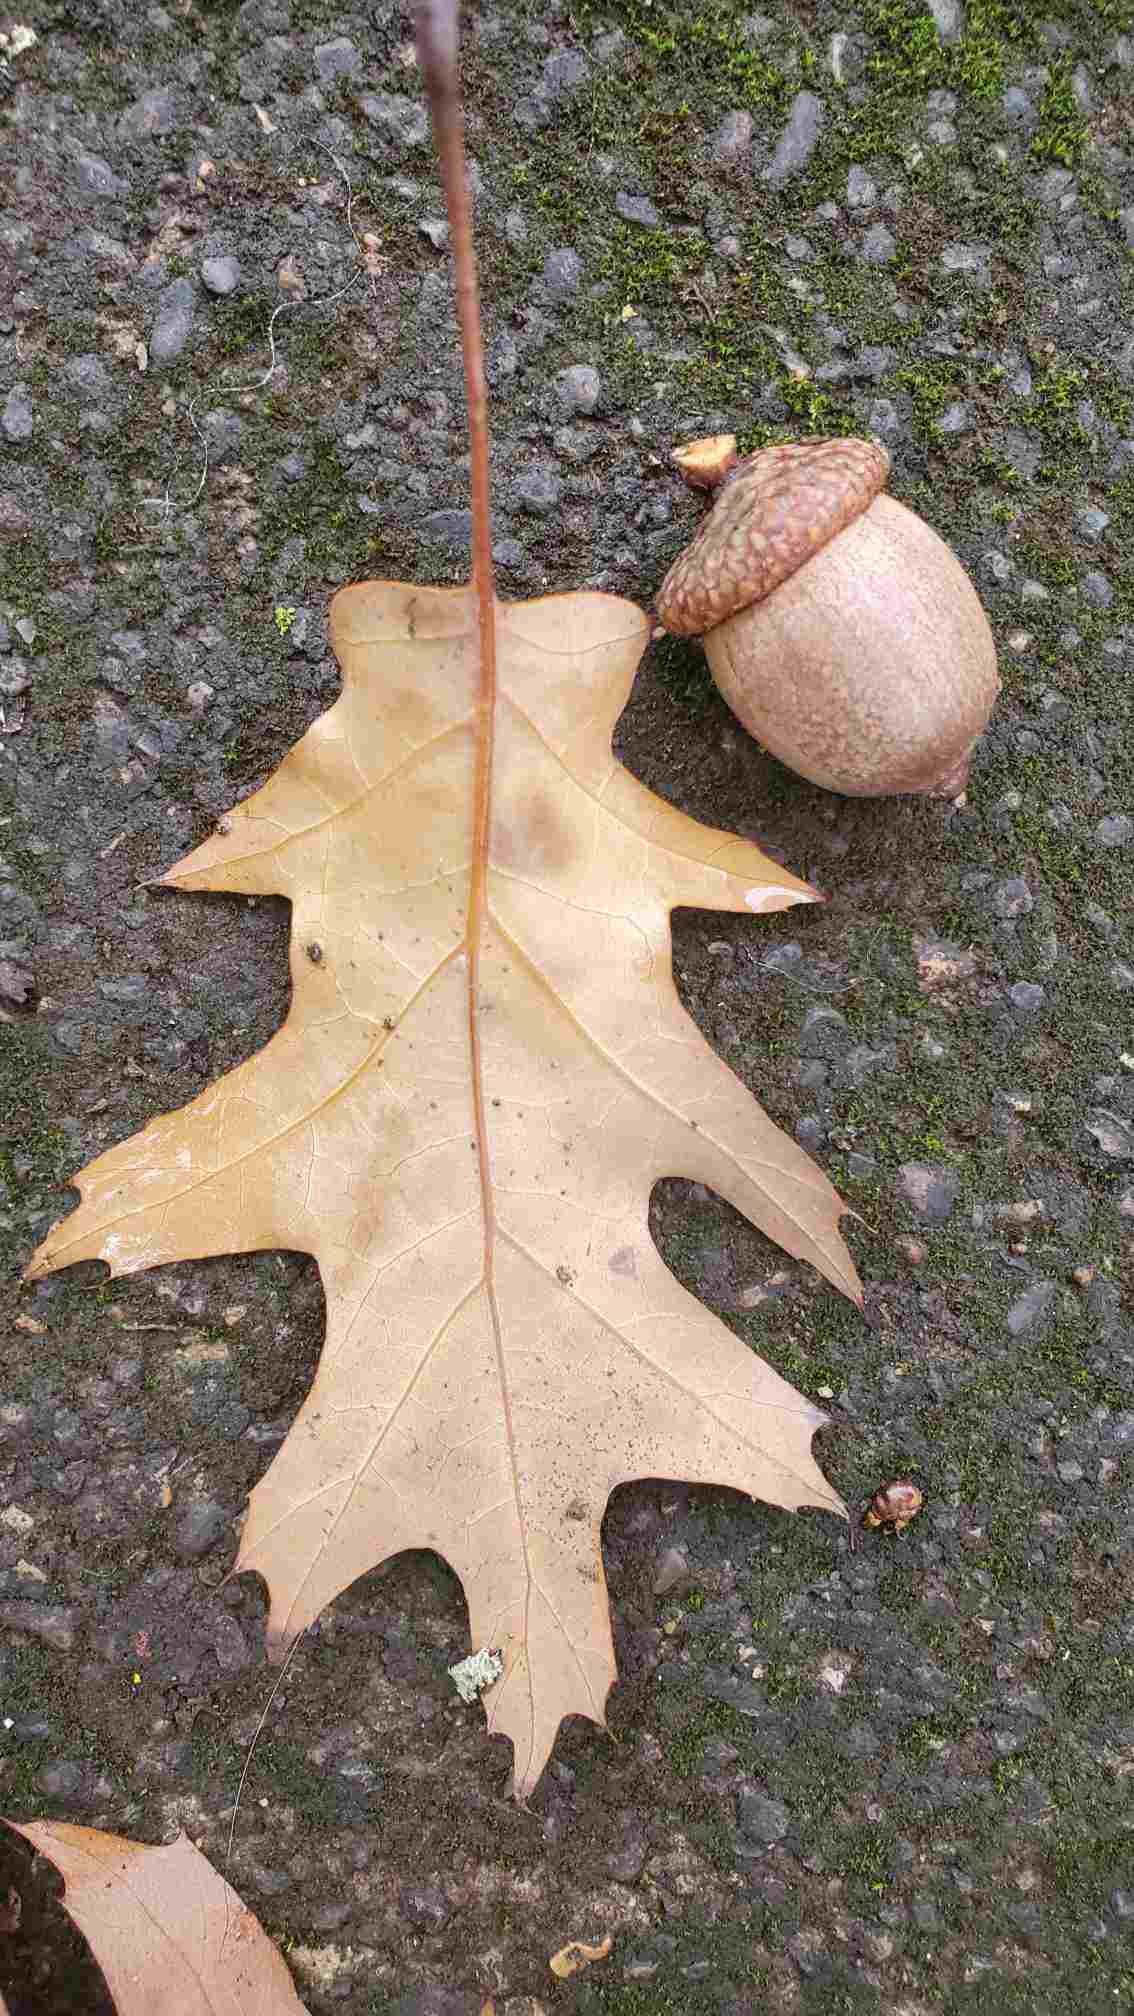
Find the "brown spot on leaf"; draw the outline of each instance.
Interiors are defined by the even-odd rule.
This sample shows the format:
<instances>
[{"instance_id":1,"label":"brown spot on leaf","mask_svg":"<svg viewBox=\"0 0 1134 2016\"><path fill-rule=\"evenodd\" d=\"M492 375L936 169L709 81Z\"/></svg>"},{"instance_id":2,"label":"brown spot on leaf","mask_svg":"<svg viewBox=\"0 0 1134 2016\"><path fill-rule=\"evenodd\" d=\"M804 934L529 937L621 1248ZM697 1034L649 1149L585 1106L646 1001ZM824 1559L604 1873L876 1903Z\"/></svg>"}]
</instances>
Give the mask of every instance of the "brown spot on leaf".
<instances>
[{"instance_id":1,"label":"brown spot on leaf","mask_svg":"<svg viewBox=\"0 0 1134 2016\"><path fill-rule=\"evenodd\" d=\"M493 821L491 853L494 864L523 876L539 879L558 875L570 866L578 851L578 834L573 836L566 820L549 793L535 791L500 804Z\"/></svg>"}]
</instances>

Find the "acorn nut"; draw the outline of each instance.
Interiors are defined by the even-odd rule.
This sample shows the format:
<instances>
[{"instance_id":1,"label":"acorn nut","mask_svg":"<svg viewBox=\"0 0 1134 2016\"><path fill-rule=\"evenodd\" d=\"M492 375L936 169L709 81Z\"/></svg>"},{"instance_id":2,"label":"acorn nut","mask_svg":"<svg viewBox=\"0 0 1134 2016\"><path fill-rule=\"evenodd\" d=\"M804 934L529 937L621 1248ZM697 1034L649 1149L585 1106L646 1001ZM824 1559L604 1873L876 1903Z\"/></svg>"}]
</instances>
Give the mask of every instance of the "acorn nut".
<instances>
[{"instance_id":1,"label":"acorn nut","mask_svg":"<svg viewBox=\"0 0 1134 2016\"><path fill-rule=\"evenodd\" d=\"M743 726L780 760L819 786L851 796L914 792L954 799L964 791L972 748L990 716L1000 686L994 641L978 597L956 557L923 520L884 492L891 461L881 442L848 438L775 445L741 459L720 484L716 501L692 541L669 570L655 603L660 623L674 635L701 635L715 683Z\"/></svg>"}]
</instances>

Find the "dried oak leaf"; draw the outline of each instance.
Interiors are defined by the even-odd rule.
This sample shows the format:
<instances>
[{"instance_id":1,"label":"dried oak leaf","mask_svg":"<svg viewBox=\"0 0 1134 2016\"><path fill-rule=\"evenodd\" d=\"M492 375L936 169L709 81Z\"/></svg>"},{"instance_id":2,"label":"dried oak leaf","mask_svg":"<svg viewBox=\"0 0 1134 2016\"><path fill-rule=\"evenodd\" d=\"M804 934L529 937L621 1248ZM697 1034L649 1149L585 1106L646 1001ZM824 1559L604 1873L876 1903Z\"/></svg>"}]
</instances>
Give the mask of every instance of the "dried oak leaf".
<instances>
[{"instance_id":1,"label":"dried oak leaf","mask_svg":"<svg viewBox=\"0 0 1134 2016\"><path fill-rule=\"evenodd\" d=\"M644 1474L727 1484L779 1505L844 1509L811 1458L811 1435L824 1418L675 1282L647 1231L650 1186L670 1174L703 1181L856 1300L859 1282L837 1226L842 1202L821 1172L766 1116L706 1044L678 1001L671 970L669 911L677 905L770 913L815 895L750 843L699 825L650 793L614 761L610 739L649 631L641 611L605 594L572 594L498 608L496 704L483 709L474 593L377 582L340 590L330 616L345 689L261 788L164 879L168 887L285 894L292 900L290 1015L266 1047L187 1106L100 1157L76 1180L84 1201L35 1256L33 1274L98 1256L117 1274L198 1255L288 1247L316 1255L327 1296L327 1342L309 1398L251 1503L236 1566L266 1577L274 1657L354 1579L403 1548L435 1548L464 1581L473 1645L499 1649L504 1672L484 1697L490 1728L512 1737L520 1796L534 1785L565 1714L602 1719L615 1673L599 1531L610 1490Z\"/></svg>"},{"instance_id":2,"label":"dried oak leaf","mask_svg":"<svg viewBox=\"0 0 1134 2016\"><path fill-rule=\"evenodd\" d=\"M89 1944L120 2016L271 2016L303 2016L303 2009L284 1961L255 1918L211 1864L183 1834L167 1846L148 1847L96 1829L60 1822L7 1823L58 1868L65 1880L64 1907Z\"/></svg>"}]
</instances>

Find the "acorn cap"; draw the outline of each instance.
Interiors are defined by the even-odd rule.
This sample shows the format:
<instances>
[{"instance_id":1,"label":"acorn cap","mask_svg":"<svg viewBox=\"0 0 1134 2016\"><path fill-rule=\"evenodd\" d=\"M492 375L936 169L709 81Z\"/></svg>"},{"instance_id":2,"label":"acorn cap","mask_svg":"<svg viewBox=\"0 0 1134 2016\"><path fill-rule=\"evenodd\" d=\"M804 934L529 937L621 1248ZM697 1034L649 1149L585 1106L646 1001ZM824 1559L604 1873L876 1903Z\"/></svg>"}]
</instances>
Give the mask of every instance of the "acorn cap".
<instances>
[{"instance_id":1,"label":"acorn cap","mask_svg":"<svg viewBox=\"0 0 1134 2016\"><path fill-rule=\"evenodd\" d=\"M771 446L742 459L725 481L710 514L664 578L655 606L662 625L674 635L701 635L749 605L764 598L865 510L886 484L891 459L881 442L854 438L839 438Z\"/></svg>"}]
</instances>

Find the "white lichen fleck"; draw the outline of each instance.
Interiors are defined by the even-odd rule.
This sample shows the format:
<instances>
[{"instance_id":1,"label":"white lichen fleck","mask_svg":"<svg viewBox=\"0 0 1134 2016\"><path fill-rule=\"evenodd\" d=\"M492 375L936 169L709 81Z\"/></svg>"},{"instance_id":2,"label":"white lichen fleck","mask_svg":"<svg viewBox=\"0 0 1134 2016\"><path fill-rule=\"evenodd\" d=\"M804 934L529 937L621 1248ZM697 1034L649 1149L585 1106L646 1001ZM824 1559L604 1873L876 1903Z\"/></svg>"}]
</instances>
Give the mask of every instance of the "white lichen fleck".
<instances>
[{"instance_id":1,"label":"white lichen fleck","mask_svg":"<svg viewBox=\"0 0 1134 2016\"><path fill-rule=\"evenodd\" d=\"M17 23L6 33L0 33L0 47L6 57L15 57L36 45L39 39L35 31L27 24Z\"/></svg>"},{"instance_id":2,"label":"white lichen fleck","mask_svg":"<svg viewBox=\"0 0 1134 2016\"><path fill-rule=\"evenodd\" d=\"M482 1648L447 1669L462 1700L470 1702L499 1678L503 1670L503 1660L498 1652Z\"/></svg>"}]
</instances>

